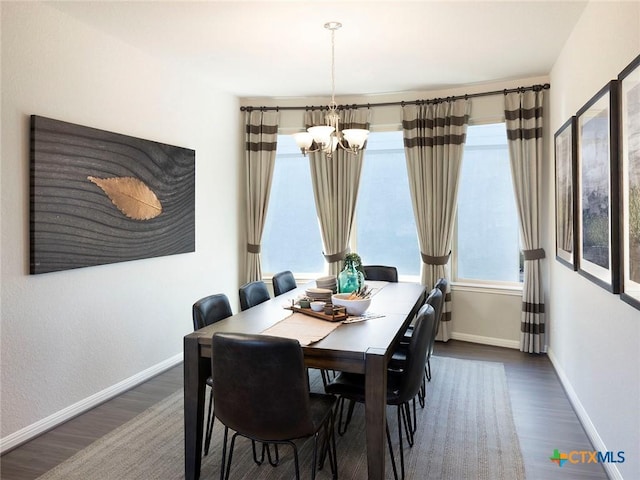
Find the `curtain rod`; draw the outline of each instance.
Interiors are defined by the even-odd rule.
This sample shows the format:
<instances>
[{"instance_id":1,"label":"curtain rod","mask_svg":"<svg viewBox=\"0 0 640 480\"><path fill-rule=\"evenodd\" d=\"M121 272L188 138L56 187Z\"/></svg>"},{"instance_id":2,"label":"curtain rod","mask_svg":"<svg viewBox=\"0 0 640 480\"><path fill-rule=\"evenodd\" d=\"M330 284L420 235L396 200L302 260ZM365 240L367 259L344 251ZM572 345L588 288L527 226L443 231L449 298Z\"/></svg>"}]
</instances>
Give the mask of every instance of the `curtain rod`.
<instances>
[{"instance_id":1,"label":"curtain rod","mask_svg":"<svg viewBox=\"0 0 640 480\"><path fill-rule=\"evenodd\" d=\"M402 106L409 105L419 105L464 99L504 94L515 92L533 91L539 91L549 89L551 85L548 83L531 86L500 90L437 98L425 100L400 101L376 103L356 104L338 105L339 110L347 108L365 108L400 105ZM312 106L263 106L259 107L251 106L241 106L239 110L250 112L254 110L266 111L295 110L321 110L328 109L327 105L321 106Z\"/></svg>"}]
</instances>

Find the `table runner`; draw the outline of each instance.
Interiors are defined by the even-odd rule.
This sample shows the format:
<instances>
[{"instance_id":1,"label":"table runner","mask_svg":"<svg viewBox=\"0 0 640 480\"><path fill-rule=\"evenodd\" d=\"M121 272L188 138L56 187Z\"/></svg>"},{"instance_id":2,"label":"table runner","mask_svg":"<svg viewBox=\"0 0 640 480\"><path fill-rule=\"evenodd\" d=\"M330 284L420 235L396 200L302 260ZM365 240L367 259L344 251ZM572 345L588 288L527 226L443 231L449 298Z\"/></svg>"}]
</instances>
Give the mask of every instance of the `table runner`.
<instances>
[{"instance_id":1,"label":"table runner","mask_svg":"<svg viewBox=\"0 0 640 480\"><path fill-rule=\"evenodd\" d=\"M331 322L303 314L304 313L293 312L292 314L265 330L261 332L262 334L294 339L298 340L301 346L306 346L319 341L324 338L341 325L341 322Z\"/></svg>"}]
</instances>

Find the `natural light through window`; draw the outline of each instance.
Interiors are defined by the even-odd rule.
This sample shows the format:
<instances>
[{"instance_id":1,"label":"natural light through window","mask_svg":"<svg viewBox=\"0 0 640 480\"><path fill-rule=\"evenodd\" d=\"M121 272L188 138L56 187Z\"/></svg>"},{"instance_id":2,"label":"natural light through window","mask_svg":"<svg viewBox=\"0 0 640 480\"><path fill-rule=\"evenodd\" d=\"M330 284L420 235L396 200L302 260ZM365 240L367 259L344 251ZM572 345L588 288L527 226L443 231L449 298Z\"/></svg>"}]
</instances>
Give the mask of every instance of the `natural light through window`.
<instances>
[{"instance_id":1,"label":"natural light through window","mask_svg":"<svg viewBox=\"0 0 640 480\"><path fill-rule=\"evenodd\" d=\"M521 282L519 234L518 220L510 170L505 123L474 125L468 128L458 195L456 262L456 281L483 281L517 283Z\"/></svg>"},{"instance_id":2,"label":"natural light through window","mask_svg":"<svg viewBox=\"0 0 640 480\"><path fill-rule=\"evenodd\" d=\"M262 241L262 259L263 273L275 273L285 270L290 270L297 273L322 273L326 267L322 253L322 244L318 225L308 159L302 155L291 135L279 135L278 139L275 165L270 198Z\"/></svg>"},{"instance_id":3,"label":"natural light through window","mask_svg":"<svg viewBox=\"0 0 640 480\"><path fill-rule=\"evenodd\" d=\"M402 131L372 132L367 143L359 192L356 219L356 235L357 250L365 264L379 264L396 266L400 275L420 275L420 255L408 183Z\"/></svg>"}]
</instances>

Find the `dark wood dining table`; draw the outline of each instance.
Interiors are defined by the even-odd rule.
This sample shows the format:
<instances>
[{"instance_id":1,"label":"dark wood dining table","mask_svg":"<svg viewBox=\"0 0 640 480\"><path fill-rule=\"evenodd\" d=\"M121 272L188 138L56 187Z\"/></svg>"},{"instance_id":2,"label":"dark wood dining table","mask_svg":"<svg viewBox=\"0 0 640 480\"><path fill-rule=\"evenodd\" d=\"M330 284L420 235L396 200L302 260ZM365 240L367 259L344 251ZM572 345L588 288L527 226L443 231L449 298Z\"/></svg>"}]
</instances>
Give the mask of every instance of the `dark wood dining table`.
<instances>
[{"instance_id":1,"label":"dark wood dining table","mask_svg":"<svg viewBox=\"0 0 640 480\"><path fill-rule=\"evenodd\" d=\"M368 312L383 315L365 321L341 325L322 340L302 348L307 367L327 369L365 374L365 409L368 480L381 480L385 478L386 439L386 391L388 362L404 331L425 300L425 287L416 283L384 283L374 282L382 287L374 293ZM211 339L215 332L261 333L292 313L284 307L314 284L303 286L209 326L184 336L184 393L185 479L190 480L200 479L205 395L205 381L210 371L211 357L216 355L211 348Z\"/></svg>"}]
</instances>

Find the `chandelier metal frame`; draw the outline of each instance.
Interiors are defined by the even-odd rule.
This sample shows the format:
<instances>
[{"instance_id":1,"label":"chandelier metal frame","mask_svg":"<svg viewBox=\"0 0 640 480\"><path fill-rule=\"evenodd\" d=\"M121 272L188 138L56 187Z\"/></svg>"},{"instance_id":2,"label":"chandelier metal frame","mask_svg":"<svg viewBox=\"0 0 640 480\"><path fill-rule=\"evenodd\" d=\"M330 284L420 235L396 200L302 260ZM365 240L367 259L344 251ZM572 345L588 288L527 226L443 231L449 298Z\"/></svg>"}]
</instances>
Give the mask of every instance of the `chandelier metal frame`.
<instances>
[{"instance_id":1,"label":"chandelier metal frame","mask_svg":"<svg viewBox=\"0 0 640 480\"><path fill-rule=\"evenodd\" d=\"M338 147L351 154L358 154L362 149L368 137L369 130L363 129L350 129L340 130L340 116L338 110L338 105L335 99L335 32L343 26L340 22L332 21L324 24L324 28L330 30L331 34L331 100L328 106L328 111L325 117L325 125L309 127L306 132L300 132L293 135L301 151L305 156L309 153L321 151L330 158Z\"/></svg>"}]
</instances>

